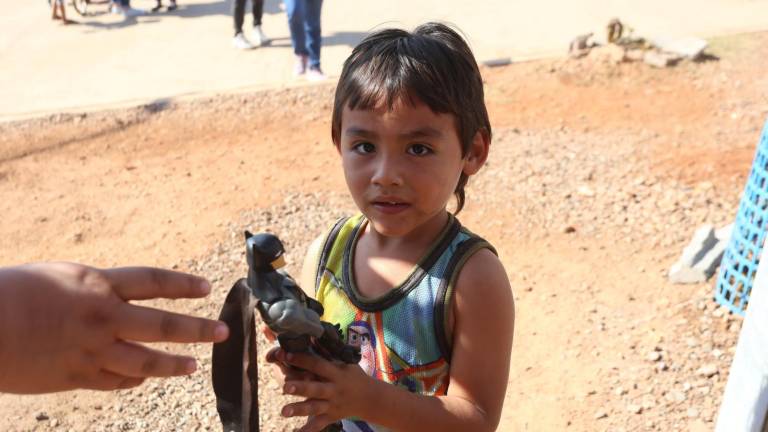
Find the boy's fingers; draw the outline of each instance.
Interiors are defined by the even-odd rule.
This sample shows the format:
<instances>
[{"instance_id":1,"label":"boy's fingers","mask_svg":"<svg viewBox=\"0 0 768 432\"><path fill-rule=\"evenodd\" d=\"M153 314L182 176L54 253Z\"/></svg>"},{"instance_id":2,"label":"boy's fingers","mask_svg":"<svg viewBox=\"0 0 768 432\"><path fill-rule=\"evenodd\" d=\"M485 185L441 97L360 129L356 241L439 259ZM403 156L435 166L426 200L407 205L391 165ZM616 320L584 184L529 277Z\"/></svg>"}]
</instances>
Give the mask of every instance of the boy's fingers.
<instances>
[{"instance_id":1,"label":"boy's fingers","mask_svg":"<svg viewBox=\"0 0 768 432\"><path fill-rule=\"evenodd\" d=\"M267 352L266 357L266 361L269 363L280 363L284 362L284 358L285 357L281 358L280 352L281 354L282 350L280 347L273 347Z\"/></svg>"},{"instance_id":2,"label":"boy's fingers","mask_svg":"<svg viewBox=\"0 0 768 432\"><path fill-rule=\"evenodd\" d=\"M301 396L310 399L322 399L326 400L331 398L333 395L332 385L328 383L316 381L298 381L292 380L286 382L283 387L283 393L285 394Z\"/></svg>"},{"instance_id":3,"label":"boy's fingers","mask_svg":"<svg viewBox=\"0 0 768 432\"><path fill-rule=\"evenodd\" d=\"M116 332L115 336L119 339L143 342L178 342L182 343L205 342L219 342L225 340L229 333L227 326L223 322L184 315L126 303L121 306L116 318Z\"/></svg>"},{"instance_id":4,"label":"boy's fingers","mask_svg":"<svg viewBox=\"0 0 768 432\"><path fill-rule=\"evenodd\" d=\"M276 339L276 337L273 331L265 324L263 324L261 328L262 332L265 336L270 342L274 342Z\"/></svg>"},{"instance_id":5,"label":"boy's fingers","mask_svg":"<svg viewBox=\"0 0 768 432\"><path fill-rule=\"evenodd\" d=\"M315 415L320 415L326 413L330 407L330 403L325 400L309 399L304 401L292 403L285 405L281 411L281 414L285 417L296 417L298 416L303 417Z\"/></svg>"},{"instance_id":6,"label":"boy's fingers","mask_svg":"<svg viewBox=\"0 0 768 432\"><path fill-rule=\"evenodd\" d=\"M104 363L102 368L111 372L129 377L143 378L148 377L165 377L186 375L196 371L196 363L193 358L174 355L150 349L141 345L118 341L109 348L103 358Z\"/></svg>"},{"instance_id":7,"label":"boy's fingers","mask_svg":"<svg viewBox=\"0 0 768 432\"><path fill-rule=\"evenodd\" d=\"M319 357L310 354L300 353L286 353L286 360L289 365L296 367L315 374L316 375L327 379L333 372L334 366L329 362Z\"/></svg>"},{"instance_id":8,"label":"boy's fingers","mask_svg":"<svg viewBox=\"0 0 768 432\"><path fill-rule=\"evenodd\" d=\"M191 298L204 297L210 292L211 286L205 279L187 274L168 270L149 267L123 267L99 270L109 282L118 296L125 300L138 300L156 298L160 297L173 299L180 298Z\"/></svg>"}]
</instances>

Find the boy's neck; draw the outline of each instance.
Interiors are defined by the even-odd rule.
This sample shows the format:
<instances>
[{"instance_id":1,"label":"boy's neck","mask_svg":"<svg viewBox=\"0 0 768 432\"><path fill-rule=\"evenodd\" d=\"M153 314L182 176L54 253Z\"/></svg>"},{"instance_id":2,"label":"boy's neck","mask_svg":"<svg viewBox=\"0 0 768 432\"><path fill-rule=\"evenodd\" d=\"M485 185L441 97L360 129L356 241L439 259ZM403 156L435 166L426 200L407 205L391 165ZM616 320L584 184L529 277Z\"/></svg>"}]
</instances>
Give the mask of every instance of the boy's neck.
<instances>
[{"instance_id":1,"label":"boy's neck","mask_svg":"<svg viewBox=\"0 0 768 432\"><path fill-rule=\"evenodd\" d=\"M354 281L358 294L367 299L377 299L404 282L430 250L438 239L448 223L451 216L445 211L437 215L421 226L402 236L386 236L376 231L372 223L368 222L359 235L354 251L353 270Z\"/></svg>"},{"instance_id":2,"label":"boy's neck","mask_svg":"<svg viewBox=\"0 0 768 432\"><path fill-rule=\"evenodd\" d=\"M366 235L369 246L380 252L391 251L393 252L406 250L422 252L432 245L448 223L450 216L447 210L443 210L425 223L405 235L396 237L383 235L376 230L372 223L367 223L365 229L361 234L361 238Z\"/></svg>"}]
</instances>

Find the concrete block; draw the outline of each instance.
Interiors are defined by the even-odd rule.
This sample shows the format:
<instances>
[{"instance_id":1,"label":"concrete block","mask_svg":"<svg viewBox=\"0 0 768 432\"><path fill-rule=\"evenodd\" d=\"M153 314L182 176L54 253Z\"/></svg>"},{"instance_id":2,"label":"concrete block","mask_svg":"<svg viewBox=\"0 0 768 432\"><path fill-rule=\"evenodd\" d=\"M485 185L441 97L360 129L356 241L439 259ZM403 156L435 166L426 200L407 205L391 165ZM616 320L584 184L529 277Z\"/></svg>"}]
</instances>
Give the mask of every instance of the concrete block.
<instances>
[{"instance_id":1,"label":"concrete block","mask_svg":"<svg viewBox=\"0 0 768 432\"><path fill-rule=\"evenodd\" d=\"M722 240L716 236L715 230L712 225L705 225L697 229L690 243L686 246L677 262L671 266L668 277L670 282L679 284L702 283L709 279L714 273L721 260L729 239ZM724 235L721 228L720 232Z\"/></svg>"},{"instance_id":2,"label":"concrete block","mask_svg":"<svg viewBox=\"0 0 768 432\"><path fill-rule=\"evenodd\" d=\"M702 55L708 44L706 40L694 37L683 37L685 38L671 39L662 39L662 38L653 40L654 45L663 51L676 54L689 59L695 59Z\"/></svg>"},{"instance_id":3,"label":"concrete block","mask_svg":"<svg viewBox=\"0 0 768 432\"><path fill-rule=\"evenodd\" d=\"M663 68L675 65L681 58L679 55L651 50L645 52L643 59L645 63L658 68Z\"/></svg>"}]
</instances>

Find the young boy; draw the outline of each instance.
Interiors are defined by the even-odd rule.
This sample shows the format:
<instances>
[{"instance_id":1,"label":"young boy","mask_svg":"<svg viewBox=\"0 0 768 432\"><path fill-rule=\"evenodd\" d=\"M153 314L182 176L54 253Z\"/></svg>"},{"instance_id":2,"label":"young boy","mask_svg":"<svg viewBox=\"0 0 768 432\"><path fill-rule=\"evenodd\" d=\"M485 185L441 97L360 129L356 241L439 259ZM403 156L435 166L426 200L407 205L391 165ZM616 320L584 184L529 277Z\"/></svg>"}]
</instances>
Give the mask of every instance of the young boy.
<instances>
[{"instance_id":1,"label":"young boy","mask_svg":"<svg viewBox=\"0 0 768 432\"><path fill-rule=\"evenodd\" d=\"M484 102L482 78L470 49L457 33L443 24L427 23L410 32L392 29L375 32L359 44L345 63L336 92L332 123L332 138L341 159L349 191L362 214L341 221L311 245L302 272L302 286L324 304L324 321L340 324L344 341L361 346L362 359L358 367L333 363L313 355L270 353L268 361L288 364L305 371L301 380L288 367L283 392L307 399L283 406L282 415L309 417L301 431L318 431L327 425L342 419L344 431L492 431L498 426L507 384L514 323L513 299L506 273L491 244L464 228L447 208L452 196L457 196L456 214L464 205L466 180L483 166L488 154L492 131ZM315 377L306 381L306 372Z\"/></svg>"}]
</instances>

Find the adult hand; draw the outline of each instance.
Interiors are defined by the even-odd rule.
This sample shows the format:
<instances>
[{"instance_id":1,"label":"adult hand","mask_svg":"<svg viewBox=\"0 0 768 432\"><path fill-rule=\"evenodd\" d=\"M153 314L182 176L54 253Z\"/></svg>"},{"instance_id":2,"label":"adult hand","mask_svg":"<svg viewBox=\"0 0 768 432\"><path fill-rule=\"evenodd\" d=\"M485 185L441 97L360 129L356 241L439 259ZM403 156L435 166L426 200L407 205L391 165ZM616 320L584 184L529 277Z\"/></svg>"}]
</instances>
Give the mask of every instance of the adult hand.
<instances>
[{"instance_id":1,"label":"adult hand","mask_svg":"<svg viewBox=\"0 0 768 432\"><path fill-rule=\"evenodd\" d=\"M210 284L201 278L181 273L146 267L100 269L72 263L44 263L0 269L0 391L16 393L44 393L82 388L104 390L129 388L139 385L148 377L164 377L191 374L196 368L195 358L172 354L146 347L139 342L218 342L226 339L229 332L224 323L131 304L128 301L156 298L204 298L210 291Z\"/></svg>"}]
</instances>

